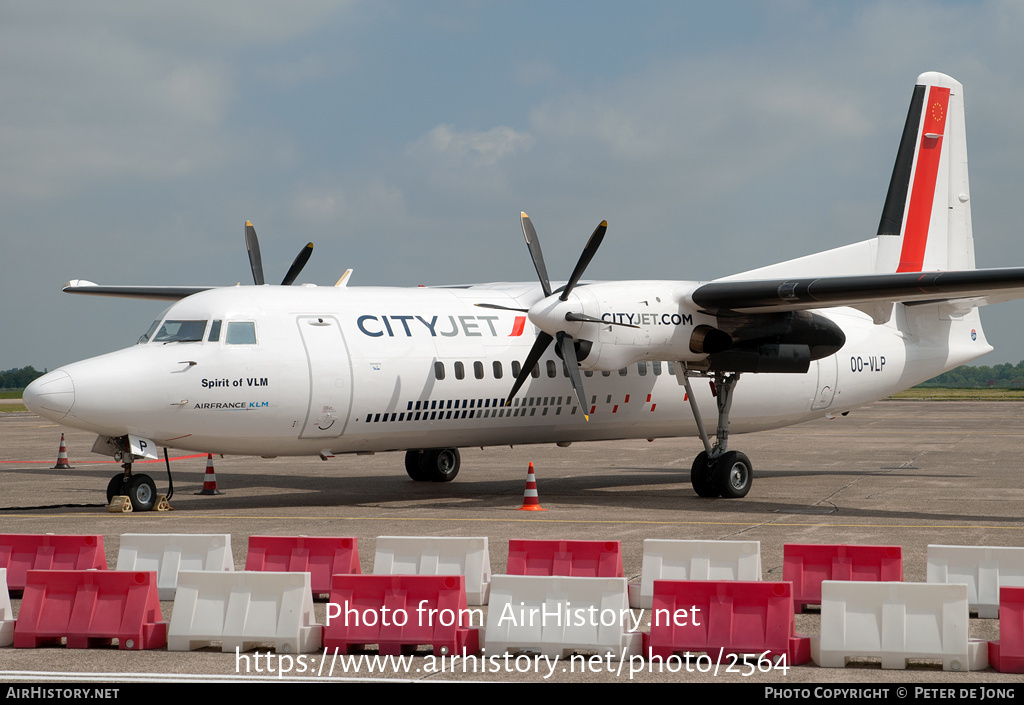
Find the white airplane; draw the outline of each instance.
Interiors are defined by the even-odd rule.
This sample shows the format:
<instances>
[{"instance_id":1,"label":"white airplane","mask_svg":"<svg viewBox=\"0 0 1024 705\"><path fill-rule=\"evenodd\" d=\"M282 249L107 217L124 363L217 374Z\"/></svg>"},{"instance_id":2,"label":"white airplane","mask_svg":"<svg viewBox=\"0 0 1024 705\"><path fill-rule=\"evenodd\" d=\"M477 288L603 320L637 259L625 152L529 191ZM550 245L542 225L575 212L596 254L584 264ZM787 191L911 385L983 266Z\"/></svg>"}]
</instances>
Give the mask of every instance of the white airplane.
<instances>
[{"instance_id":1,"label":"white airplane","mask_svg":"<svg viewBox=\"0 0 1024 705\"><path fill-rule=\"evenodd\" d=\"M837 415L917 384L993 350L983 335L978 306L1024 297L1024 268L976 270L971 223L962 85L946 75L925 72L917 80L876 238L713 281L580 281L605 234L606 222L598 226L565 285L552 286L533 226L524 212L521 224L540 282L409 288L342 286L291 286L313 248L305 247L280 286L265 285L254 228L245 226L255 287L131 287L72 281L63 289L71 293L174 300L133 347L58 368L33 382L23 393L28 408L52 421L99 434L93 452L108 453L124 465L108 486L108 497L127 493L136 509L149 509L157 496L152 478L132 472L132 462L167 446L204 452L263 456L361 454L404 450L406 470L413 480L451 481L460 469L459 447L698 436L705 447L691 465L692 488L702 497L743 498L752 486L753 468L745 454L729 449L729 436ZM703 419L718 416L713 444ZM698 376L711 384L690 384Z\"/></svg>"}]
</instances>

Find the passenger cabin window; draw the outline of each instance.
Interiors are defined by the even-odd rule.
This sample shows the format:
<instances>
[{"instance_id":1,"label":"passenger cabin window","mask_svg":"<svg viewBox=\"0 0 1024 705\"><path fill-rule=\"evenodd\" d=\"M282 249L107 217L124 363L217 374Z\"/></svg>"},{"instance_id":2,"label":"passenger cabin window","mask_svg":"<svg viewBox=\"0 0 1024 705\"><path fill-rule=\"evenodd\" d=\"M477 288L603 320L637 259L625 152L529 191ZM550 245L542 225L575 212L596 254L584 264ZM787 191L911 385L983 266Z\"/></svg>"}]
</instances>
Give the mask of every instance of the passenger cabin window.
<instances>
[{"instance_id":1,"label":"passenger cabin window","mask_svg":"<svg viewBox=\"0 0 1024 705\"><path fill-rule=\"evenodd\" d=\"M499 361L494 361L492 366L494 378L497 379L501 379L503 375L502 363Z\"/></svg>"},{"instance_id":2,"label":"passenger cabin window","mask_svg":"<svg viewBox=\"0 0 1024 705\"><path fill-rule=\"evenodd\" d=\"M229 322L227 327L226 344L256 344L255 324L251 321L243 321L239 322Z\"/></svg>"},{"instance_id":3,"label":"passenger cabin window","mask_svg":"<svg viewBox=\"0 0 1024 705\"><path fill-rule=\"evenodd\" d=\"M484 364L480 361L475 361L473 364L474 370L474 374L475 378L479 380L484 378Z\"/></svg>"},{"instance_id":4,"label":"passenger cabin window","mask_svg":"<svg viewBox=\"0 0 1024 705\"><path fill-rule=\"evenodd\" d=\"M461 380L465 378L465 373L464 364L460 361L454 362L454 367L455 375L456 379Z\"/></svg>"},{"instance_id":5,"label":"passenger cabin window","mask_svg":"<svg viewBox=\"0 0 1024 705\"><path fill-rule=\"evenodd\" d=\"M436 380L444 380L445 376L445 370L444 363L440 361L436 361L434 365L434 372Z\"/></svg>"},{"instance_id":6,"label":"passenger cabin window","mask_svg":"<svg viewBox=\"0 0 1024 705\"><path fill-rule=\"evenodd\" d=\"M183 342L202 342L208 321L202 320L166 320L152 341L160 343Z\"/></svg>"},{"instance_id":7,"label":"passenger cabin window","mask_svg":"<svg viewBox=\"0 0 1024 705\"><path fill-rule=\"evenodd\" d=\"M549 378L553 378L557 376L557 368L555 362L552 360L548 360L546 363L547 375Z\"/></svg>"}]
</instances>

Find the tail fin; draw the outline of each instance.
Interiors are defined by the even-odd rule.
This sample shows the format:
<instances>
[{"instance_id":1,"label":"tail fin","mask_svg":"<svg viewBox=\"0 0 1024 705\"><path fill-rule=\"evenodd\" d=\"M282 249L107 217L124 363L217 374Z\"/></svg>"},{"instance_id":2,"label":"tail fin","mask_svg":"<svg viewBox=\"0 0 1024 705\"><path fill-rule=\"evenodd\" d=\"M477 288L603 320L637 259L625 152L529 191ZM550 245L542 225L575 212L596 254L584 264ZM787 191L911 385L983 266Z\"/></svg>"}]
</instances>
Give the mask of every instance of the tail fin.
<instances>
[{"instance_id":1,"label":"tail fin","mask_svg":"<svg viewBox=\"0 0 1024 705\"><path fill-rule=\"evenodd\" d=\"M929 72L920 75L915 87L877 233L876 273L957 270L975 269L975 262L970 210L963 91L961 83L944 74Z\"/></svg>"}]
</instances>

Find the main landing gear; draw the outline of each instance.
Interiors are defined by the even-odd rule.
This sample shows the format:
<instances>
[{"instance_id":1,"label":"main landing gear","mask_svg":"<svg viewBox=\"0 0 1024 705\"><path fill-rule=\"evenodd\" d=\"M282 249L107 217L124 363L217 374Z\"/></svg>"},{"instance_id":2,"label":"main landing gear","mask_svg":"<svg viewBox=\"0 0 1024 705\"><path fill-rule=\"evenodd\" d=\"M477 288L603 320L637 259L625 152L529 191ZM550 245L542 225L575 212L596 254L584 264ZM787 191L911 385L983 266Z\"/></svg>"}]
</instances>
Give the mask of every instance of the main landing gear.
<instances>
[{"instance_id":1,"label":"main landing gear","mask_svg":"<svg viewBox=\"0 0 1024 705\"><path fill-rule=\"evenodd\" d=\"M132 463L128 462L122 464L123 472L116 475L109 482L107 488L107 503L109 504L114 496L129 496L133 511L148 511L153 508L157 500L157 492L155 484L151 477L145 474L133 475L131 469Z\"/></svg>"},{"instance_id":2,"label":"main landing gear","mask_svg":"<svg viewBox=\"0 0 1024 705\"><path fill-rule=\"evenodd\" d=\"M405 465L408 475L415 481L450 482L457 476L460 468L460 455L457 448L445 449L410 450L406 452Z\"/></svg>"},{"instance_id":3,"label":"main landing gear","mask_svg":"<svg viewBox=\"0 0 1024 705\"><path fill-rule=\"evenodd\" d=\"M691 469L691 484L699 497L743 498L750 491L753 478L753 470L749 459L743 453L728 450L728 426L734 388L740 377L740 373L713 372L718 410L718 423L715 442L712 446L689 382L691 376L709 377L709 373L690 370L682 363L676 363L682 365L682 379L696 424L705 448L694 460Z\"/></svg>"}]
</instances>

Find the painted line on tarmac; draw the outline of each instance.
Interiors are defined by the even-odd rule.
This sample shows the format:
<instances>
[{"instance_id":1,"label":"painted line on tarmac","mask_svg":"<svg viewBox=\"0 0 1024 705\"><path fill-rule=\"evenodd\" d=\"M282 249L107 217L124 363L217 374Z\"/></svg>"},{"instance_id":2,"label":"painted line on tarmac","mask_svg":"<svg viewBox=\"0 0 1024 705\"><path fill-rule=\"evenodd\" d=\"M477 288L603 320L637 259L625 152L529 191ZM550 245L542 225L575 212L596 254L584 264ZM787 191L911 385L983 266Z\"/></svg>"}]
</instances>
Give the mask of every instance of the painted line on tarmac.
<instances>
[{"instance_id":1,"label":"painted line on tarmac","mask_svg":"<svg viewBox=\"0 0 1024 705\"><path fill-rule=\"evenodd\" d=\"M476 523L586 524L643 525L698 526L732 526L754 528L787 527L817 528L930 529L972 529L1024 531L1024 526L1011 526L960 524L933 525L929 524L876 524L760 522L665 521L647 520L553 519L528 518L514 519L497 517L491 518L428 517L336 516L313 515L309 516L293 515L231 515L197 514L195 510L177 515L190 520L198 518L225 521L237 520L310 521L353 521ZM132 516L139 517L139 513L121 515L101 514L45 514L28 513L24 514L3 514L5 519L11 518L96 519L101 517ZM151 513L165 519L176 518L173 512Z\"/></svg>"},{"instance_id":2,"label":"painted line on tarmac","mask_svg":"<svg viewBox=\"0 0 1024 705\"><path fill-rule=\"evenodd\" d=\"M47 464L55 461L51 460L0 460L0 463L11 464ZM74 461L82 466L87 466L114 464L121 465L116 461L112 460L108 461L84 461ZM187 455L168 458L173 461L203 457L207 456L206 452L197 454ZM165 461L161 458L155 459L139 460L133 461L136 464L163 462Z\"/></svg>"}]
</instances>

